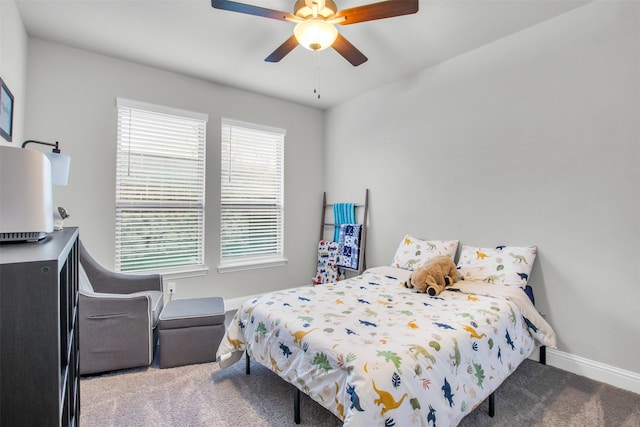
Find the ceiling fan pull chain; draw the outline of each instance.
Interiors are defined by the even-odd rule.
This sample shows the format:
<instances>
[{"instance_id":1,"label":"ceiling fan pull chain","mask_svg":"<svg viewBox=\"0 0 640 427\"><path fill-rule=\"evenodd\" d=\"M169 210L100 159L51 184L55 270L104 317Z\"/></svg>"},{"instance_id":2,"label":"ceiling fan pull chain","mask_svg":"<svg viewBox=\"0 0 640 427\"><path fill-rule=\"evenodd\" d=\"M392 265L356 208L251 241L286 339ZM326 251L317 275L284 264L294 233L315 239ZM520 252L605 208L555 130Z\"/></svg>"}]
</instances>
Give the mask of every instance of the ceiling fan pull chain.
<instances>
[{"instance_id":1,"label":"ceiling fan pull chain","mask_svg":"<svg viewBox=\"0 0 640 427\"><path fill-rule=\"evenodd\" d=\"M316 79L315 83L314 94L316 94L318 99L320 99L320 87L319 89L320 83L320 69L318 52L316 50L314 53L314 63L316 70Z\"/></svg>"}]
</instances>

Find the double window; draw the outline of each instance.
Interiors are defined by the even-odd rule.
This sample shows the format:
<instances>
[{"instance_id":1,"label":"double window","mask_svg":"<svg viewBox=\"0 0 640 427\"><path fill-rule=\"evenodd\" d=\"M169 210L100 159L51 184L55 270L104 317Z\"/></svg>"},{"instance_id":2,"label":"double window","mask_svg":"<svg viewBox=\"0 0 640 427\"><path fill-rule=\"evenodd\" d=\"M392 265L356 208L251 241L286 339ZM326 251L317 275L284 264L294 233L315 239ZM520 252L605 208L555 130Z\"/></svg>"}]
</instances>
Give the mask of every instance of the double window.
<instances>
[{"instance_id":1,"label":"double window","mask_svg":"<svg viewBox=\"0 0 640 427\"><path fill-rule=\"evenodd\" d=\"M222 118L221 174L221 256L219 272L284 264L283 245L283 223L284 219L283 180L284 144L285 130Z\"/></svg>"},{"instance_id":2,"label":"double window","mask_svg":"<svg viewBox=\"0 0 640 427\"><path fill-rule=\"evenodd\" d=\"M205 165L206 129L208 115L117 98L118 113L116 187L116 270L121 271L159 271L189 274L204 270Z\"/></svg>"}]
</instances>

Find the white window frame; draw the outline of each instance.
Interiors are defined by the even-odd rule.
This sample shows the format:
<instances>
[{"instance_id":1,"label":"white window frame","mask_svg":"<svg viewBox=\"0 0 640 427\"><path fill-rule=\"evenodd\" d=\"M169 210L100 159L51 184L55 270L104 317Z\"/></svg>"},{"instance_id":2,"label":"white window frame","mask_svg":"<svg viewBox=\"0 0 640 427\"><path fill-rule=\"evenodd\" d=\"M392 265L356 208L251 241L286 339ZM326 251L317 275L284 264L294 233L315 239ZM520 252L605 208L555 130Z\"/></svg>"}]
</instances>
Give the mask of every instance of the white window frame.
<instances>
[{"instance_id":1,"label":"white window frame","mask_svg":"<svg viewBox=\"0 0 640 427\"><path fill-rule=\"evenodd\" d=\"M221 273L285 265L288 261L284 256L284 149L286 130L227 118L221 118L221 185L220 208L220 263L217 271ZM239 227L232 228L232 217L250 217L252 211L267 219L265 225L250 220L239 222L245 227L250 227L246 233L238 232ZM250 165L253 161L262 168L260 172L250 170ZM239 248L235 251L229 247L235 244ZM255 237L261 234L266 234L266 238ZM247 237L251 232L255 238Z\"/></svg>"},{"instance_id":2,"label":"white window frame","mask_svg":"<svg viewBox=\"0 0 640 427\"><path fill-rule=\"evenodd\" d=\"M206 155L206 126L208 115L190 111L121 98L116 98L118 132L116 155L116 245L115 254L117 271L162 273L165 278L189 277L206 274L208 270L204 263L204 247ZM152 226L143 229L143 233L132 231L135 226L146 226L145 222ZM151 240L158 241L160 247L149 244ZM139 267L145 260L149 263L147 267ZM188 238L186 244L177 240Z\"/></svg>"}]
</instances>

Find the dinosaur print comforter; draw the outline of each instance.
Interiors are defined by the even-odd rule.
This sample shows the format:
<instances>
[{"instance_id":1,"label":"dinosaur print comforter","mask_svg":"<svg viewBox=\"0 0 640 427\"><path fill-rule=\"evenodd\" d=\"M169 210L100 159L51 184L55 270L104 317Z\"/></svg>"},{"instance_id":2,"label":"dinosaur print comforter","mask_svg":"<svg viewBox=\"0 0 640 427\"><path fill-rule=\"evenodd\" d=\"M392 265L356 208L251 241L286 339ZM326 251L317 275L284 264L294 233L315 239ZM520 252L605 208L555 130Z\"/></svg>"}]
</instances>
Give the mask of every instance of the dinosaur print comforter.
<instances>
[{"instance_id":1,"label":"dinosaur print comforter","mask_svg":"<svg viewBox=\"0 0 640 427\"><path fill-rule=\"evenodd\" d=\"M501 384L534 349L536 343L555 347L555 333L539 315L520 288L461 281L436 297L415 293L402 285L409 272L385 267L370 270L359 276L333 284L303 287L270 293L245 302L235 315L218 350L218 362L223 368L238 361L246 349L252 359L266 366L344 421L344 426L454 426Z\"/></svg>"}]
</instances>

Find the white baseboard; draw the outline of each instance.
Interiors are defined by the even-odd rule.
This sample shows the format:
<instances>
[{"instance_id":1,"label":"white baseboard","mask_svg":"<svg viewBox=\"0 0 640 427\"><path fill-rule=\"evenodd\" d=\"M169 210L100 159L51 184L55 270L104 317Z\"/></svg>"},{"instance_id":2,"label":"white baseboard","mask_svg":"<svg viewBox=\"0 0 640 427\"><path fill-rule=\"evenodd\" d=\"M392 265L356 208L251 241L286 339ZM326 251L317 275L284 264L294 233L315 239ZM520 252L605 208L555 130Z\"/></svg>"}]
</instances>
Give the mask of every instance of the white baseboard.
<instances>
[{"instance_id":1,"label":"white baseboard","mask_svg":"<svg viewBox=\"0 0 640 427\"><path fill-rule=\"evenodd\" d=\"M569 372L579 375L636 393L640 394L640 374L594 361L557 350L548 348L547 351L547 364Z\"/></svg>"},{"instance_id":2,"label":"white baseboard","mask_svg":"<svg viewBox=\"0 0 640 427\"><path fill-rule=\"evenodd\" d=\"M551 366L626 390L640 394L640 374L590 360L582 357L569 354L555 349L546 348L546 363ZM249 296L225 300L225 307L227 311L239 309L242 304L249 299L254 298L262 294L257 294ZM539 361L539 353L536 349L530 357L531 360Z\"/></svg>"}]
</instances>

